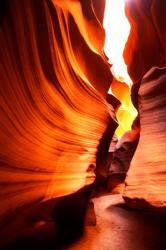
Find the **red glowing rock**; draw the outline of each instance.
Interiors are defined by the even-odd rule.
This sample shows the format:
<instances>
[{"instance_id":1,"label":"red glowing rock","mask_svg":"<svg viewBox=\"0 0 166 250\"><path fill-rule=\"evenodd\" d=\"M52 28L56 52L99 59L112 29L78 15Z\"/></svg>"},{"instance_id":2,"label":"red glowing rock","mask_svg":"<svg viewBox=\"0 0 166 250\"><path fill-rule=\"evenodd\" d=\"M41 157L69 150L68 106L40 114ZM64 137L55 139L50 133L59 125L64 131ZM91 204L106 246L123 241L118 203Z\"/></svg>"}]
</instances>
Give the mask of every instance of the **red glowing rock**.
<instances>
[{"instance_id":1,"label":"red glowing rock","mask_svg":"<svg viewBox=\"0 0 166 250\"><path fill-rule=\"evenodd\" d=\"M162 207L166 207L166 179L165 175L166 165L166 156L165 152L166 144L166 96L165 88L166 80L166 68L153 68L146 74L141 83L140 88L138 93L139 97L140 129L140 137L138 145L134 156L131 163L130 168L127 174L126 183L126 187L124 193L124 197L127 202L132 206L137 207L145 207L149 206Z\"/></svg>"}]
</instances>

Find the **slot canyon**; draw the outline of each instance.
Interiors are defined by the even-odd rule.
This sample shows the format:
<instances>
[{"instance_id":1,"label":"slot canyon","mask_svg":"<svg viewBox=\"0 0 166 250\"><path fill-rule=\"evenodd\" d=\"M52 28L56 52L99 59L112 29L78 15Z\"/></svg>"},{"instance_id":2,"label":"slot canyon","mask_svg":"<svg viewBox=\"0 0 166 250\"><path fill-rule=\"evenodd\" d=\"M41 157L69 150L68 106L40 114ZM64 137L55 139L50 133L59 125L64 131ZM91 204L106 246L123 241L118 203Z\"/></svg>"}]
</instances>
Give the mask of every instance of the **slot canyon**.
<instances>
[{"instance_id":1,"label":"slot canyon","mask_svg":"<svg viewBox=\"0 0 166 250\"><path fill-rule=\"evenodd\" d=\"M166 25L166 0L0 0L0 197L0 250L29 250L33 249L80 250L166 250L166 85Z\"/></svg>"}]
</instances>

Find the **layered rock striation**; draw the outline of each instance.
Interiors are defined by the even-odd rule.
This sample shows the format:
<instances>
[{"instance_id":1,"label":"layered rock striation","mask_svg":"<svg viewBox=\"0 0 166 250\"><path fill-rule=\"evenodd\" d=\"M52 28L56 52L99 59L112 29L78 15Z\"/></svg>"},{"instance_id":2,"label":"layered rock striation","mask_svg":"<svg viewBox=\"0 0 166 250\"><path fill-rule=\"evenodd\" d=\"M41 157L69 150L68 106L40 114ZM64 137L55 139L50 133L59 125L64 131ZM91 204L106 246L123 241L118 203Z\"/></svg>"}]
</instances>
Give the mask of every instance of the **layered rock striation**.
<instances>
[{"instance_id":1,"label":"layered rock striation","mask_svg":"<svg viewBox=\"0 0 166 250\"><path fill-rule=\"evenodd\" d=\"M166 144L166 96L165 88L166 80L166 68L159 68L155 67L150 70L144 77L141 83L138 94L139 95L138 99L140 119L140 137L138 145L130 166L128 173L127 172L126 185L124 195L125 200L132 206L137 207L148 207L152 206L157 207L166 207L166 181L165 177L166 171L166 156L165 152Z\"/></svg>"},{"instance_id":2,"label":"layered rock striation","mask_svg":"<svg viewBox=\"0 0 166 250\"><path fill-rule=\"evenodd\" d=\"M103 5L98 8L96 3L94 9L90 0L85 6L85 1L53 1L29 0L25 1L16 0L12 1L5 1L1 4L0 35L0 183L1 187L0 194L0 223L2 227L23 208L33 203L46 199L71 193L94 180L94 171L87 171L89 164L95 164L97 147L108 120L111 119L105 99L106 94L112 80L112 75L102 53L102 48L104 40L104 31L101 24ZM95 15L95 9L98 10Z\"/></svg>"}]
</instances>

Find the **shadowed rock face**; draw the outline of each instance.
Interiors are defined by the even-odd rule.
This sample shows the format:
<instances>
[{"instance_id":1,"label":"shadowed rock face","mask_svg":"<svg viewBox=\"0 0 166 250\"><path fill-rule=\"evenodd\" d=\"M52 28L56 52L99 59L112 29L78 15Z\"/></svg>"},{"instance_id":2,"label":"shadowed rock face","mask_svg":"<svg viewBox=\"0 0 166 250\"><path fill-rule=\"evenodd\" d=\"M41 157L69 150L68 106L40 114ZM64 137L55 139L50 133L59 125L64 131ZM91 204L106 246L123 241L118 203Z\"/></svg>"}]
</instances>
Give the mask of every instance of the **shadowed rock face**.
<instances>
[{"instance_id":1,"label":"shadowed rock face","mask_svg":"<svg viewBox=\"0 0 166 250\"><path fill-rule=\"evenodd\" d=\"M132 94L132 101L138 110L140 122L140 137L137 149L131 163L130 168L127 174L126 183L126 187L124 193L124 197L127 203L134 207L152 207L152 206L165 208L165 162L166 160L164 151L165 145L165 109L166 99L164 87L165 85L165 68L156 68L150 69L154 66L159 66L164 67L166 56L165 52L166 48L165 37L166 39L166 29L163 27L166 22L165 16L162 11L166 9L166 2L164 1L151 0L147 1L138 0L136 1L128 1L126 7L126 13L129 19L131 26L131 31L125 48L124 55L130 75L134 83ZM144 76L143 80L140 79ZM137 126L139 125L137 121Z\"/></svg>"},{"instance_id":2,"label":"shadowed rock face","mask_svg":"<svg viewBox=\"0 0 166 250\"><path fill-rule=\"evenodd\" d=\"M140 137L137 149L131 163L130 168L127 175L126 182L126 186L124 194L124 198L130 198L129 204L130 204L136 207L146 207L148 203L152 206L159 207L166 207L166 198L165 193L166 187L165 174L166 156L165 152L166 142L166 96L165 92L166 76L166 68L153 68L148 73L143 79L139 91L139 102L140 124Z\"/></svg>"},{"instance_id":3,"label":"shadowed rock face","mask_svg":"<svg viewBox=\"0 0 166 250\"><path fill-rule=\"evenodd\" d=\"M139 81L148 70L152 67L156 65L163 65L166 60L166 31L165 27L166 19L165 13L166 7L166 2L162 0L137 0L133 1L126 1L126 14L128 18L131 25L131 29L130 33L124 52L124 56L126 63L128 67L128 71L134 83Z\"/></svg>"}]
</instances>

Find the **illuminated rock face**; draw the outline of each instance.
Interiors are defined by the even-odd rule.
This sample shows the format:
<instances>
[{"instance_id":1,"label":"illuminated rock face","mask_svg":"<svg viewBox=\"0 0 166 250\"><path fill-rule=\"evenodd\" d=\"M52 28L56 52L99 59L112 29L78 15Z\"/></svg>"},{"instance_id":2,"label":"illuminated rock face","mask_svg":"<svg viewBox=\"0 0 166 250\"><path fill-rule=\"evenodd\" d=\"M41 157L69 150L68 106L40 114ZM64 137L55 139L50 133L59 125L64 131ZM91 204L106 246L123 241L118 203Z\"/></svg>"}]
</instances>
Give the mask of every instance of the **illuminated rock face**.
<instances>
[{"instance_id":1,"label":"illuminated rock face","mask_svg":"<svg viewBox=\"0 0 166 250\"><path fill-rule=\"evenodd\" d=\"M139 102L140 124L140 137L138 145L134 156L131 163L130 168L127 174L126 182L126 186L125 190L124 195L125 200L132 206L137 207L145 207L149 206L162 207L166 207L166 197L165 193L166 187L165 173L166 167L166 156L165 152L166 144L166 94L165 90L166 78L166 68L153 68L146 74L141 83L139 91Z\"/></svg>"},{"instance_id":2,"label":"illuminated rock face","mask_svg":"<svg viewBox=\"0 0 166 250\"><path fill-rule=\"evenodd\" d=\"M166 8L166 1L160 0L136 0L132 1L126 1L126 14L130 23L131 27L130 33L124 52L124 58L127 65L129 74L134 83L140 81L146 72L152 67L156 65L160 65L162 66L165 61L166 55L166 32L165 28L166 18L165 12Z\"/></svg>"},{"instance_id":3,"label":"illuminated rock face","mask_svg":"<svg viewBox=\"0 0 166 250\"><path fill-rule=\"evenodd\" d=\"M90 12L90 20L93 13L93 22L89 21L88 17L81 12L81 2L75 0L69 11L66 6L58 6L64 1L45 1L37 0L27 1L14 0L9 1L0 25L0 148L0 185L4 187L0 191L0 219L10 214L18 208L40 200L71 193L94 180L94 172L87 171L89 164L94 164L98 144L110 116L104 98L112 80L112 76L108 66L99 54L103 53L101 49L104 39L104 32L100 22L95 17L91 5L85 6ZM96 29L100 35L97 46L95 41ZM76 20L74 14L75 8L78 8ZM85 28L90 36L85 38Z\"/></svg>"},{"instance_id":4,"label":"illuminated rock face","mask_svg":"<svg viewBox=\"0 0 166 250\"><path fill-rule=\"evenodd\" d=\"M147 1L138 0L134 1L126 1L126 13L131 25L131 31L125 48L124 55L125 61L128 66L128 71L135 85L133 86L134 92L132 99L134 103L137 107L140 115L140 138L139 143L129 169L126 180L126 187L124 193L124 198L131 206L138 207L147 207L151 206L162 207L166 207L165 192L166 188L165 183L165 164L166 160L165 153L165 141L166 137L165 128L166 99L164 87L166 79L165 76L165 69L156 69L151 71L145 75L145 73L155 66L163 67L165 65L166 51L166 32L164 23L166 23L166 17L164 13L166 8L166 2L161 0L151 0ZM137 88L140 84L140 89ZM146 76L141 80L144 75Z\"/></svg>"},{"instance_id":5,"label":"illuminated rock face","mask_svg":"<svg viewBox=\"0 0 166 250\"><path fill-rule=\"evenodd\" d=\"M0 169L0 183L2 187L0 191L0 222L18 208L36 201L71 193L94 180L94 172L87 171L89 164L95 164L97 147L108 122L112 123L105 100L106 95L112 81L112 77L107 63L103 54L103 49L105 34L102 26L103 10L103 1L67 0L12 0L7 2L6 9L0 21ZM165 155L164 149L165 143L164 125L165 121L164 114L165 110L163 82L165 78L163 70L159 71L159 76L154 79L144 79L140 89L141 138L126 181L125 198L142 198L151 204L157 206L164 206L164 171ZM163 63L165 52L165 5L166 1L140 1L126 1L132 5L127 5L126 12L131 24L131 32L125 50L124 55L130 75L134 83L141 79L147 70L157 64L159 65ZM155 85L161 91L155 99L153 92ZM154 114L158 116L157 123ZM142 183L148 183L142 187ZM153 3L152 8L148 7Z\"/></svg>"}]
</instances>

